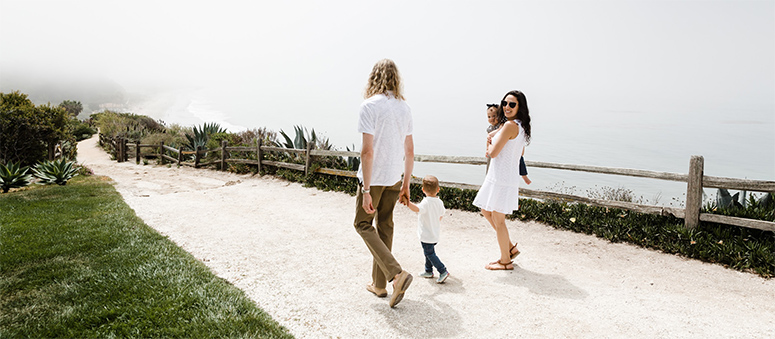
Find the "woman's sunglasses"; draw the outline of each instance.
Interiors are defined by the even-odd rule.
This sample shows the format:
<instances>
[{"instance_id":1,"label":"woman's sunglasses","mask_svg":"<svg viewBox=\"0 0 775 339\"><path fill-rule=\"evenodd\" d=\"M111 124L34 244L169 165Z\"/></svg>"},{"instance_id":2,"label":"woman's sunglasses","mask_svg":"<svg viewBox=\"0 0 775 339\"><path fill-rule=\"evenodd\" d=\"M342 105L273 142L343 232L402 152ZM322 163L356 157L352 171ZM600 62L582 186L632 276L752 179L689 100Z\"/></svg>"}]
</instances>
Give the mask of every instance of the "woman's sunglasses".
<instances>
[{"instance_id":1,"label":"woman's sunglasses","mask_svg":"<svg viewBox=\"0 0 775 339\"><path fill-rule=\"evenodd\" d=\"M506 107L504 106L508 106L507 105L512 108L515 108L517 104L518 103L514 102L501 101L501 106Z\"/></svg>"}]
</instances>

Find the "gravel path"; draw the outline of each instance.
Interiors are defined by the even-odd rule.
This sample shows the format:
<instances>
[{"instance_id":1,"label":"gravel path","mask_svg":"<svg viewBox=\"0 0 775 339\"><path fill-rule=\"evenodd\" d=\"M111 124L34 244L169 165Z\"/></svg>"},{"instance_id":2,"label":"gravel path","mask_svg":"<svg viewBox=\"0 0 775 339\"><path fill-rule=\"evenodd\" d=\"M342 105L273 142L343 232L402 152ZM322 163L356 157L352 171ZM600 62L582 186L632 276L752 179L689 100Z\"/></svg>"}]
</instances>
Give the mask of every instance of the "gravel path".
<instances>
[{"instance_id":1,"label":"gravel path","mask_svg":"<svg viewBox=\"0 0 775 339\"><path fill-rule=\"evenodd\" d=\"M379 299L364 289L370 281L371 256L352 226L356 198L343 193L325 192L269 177L249 176L199 169L117 163L96 146L96 137L79 143L78 161L100 175L110 176L125 200L144 221L210 267L214 273L245 291L258 305L299 338L717 338L770 338L775 332L775 281L701 262L625 244L613 244L592 236L563 231L535 222L507 221L512 238L519 240L521 253L514 271L487 272L482 266L498 257L495 233L480 214L451 210L442 222L442 237L436 251L451 273L445 285L417 277L425 265L416 230L416 216L407 207L396 207L394 253L404 268L416 276L403 301L394 309L389 308L387 298Z\"/></svg>"}]
</instances>

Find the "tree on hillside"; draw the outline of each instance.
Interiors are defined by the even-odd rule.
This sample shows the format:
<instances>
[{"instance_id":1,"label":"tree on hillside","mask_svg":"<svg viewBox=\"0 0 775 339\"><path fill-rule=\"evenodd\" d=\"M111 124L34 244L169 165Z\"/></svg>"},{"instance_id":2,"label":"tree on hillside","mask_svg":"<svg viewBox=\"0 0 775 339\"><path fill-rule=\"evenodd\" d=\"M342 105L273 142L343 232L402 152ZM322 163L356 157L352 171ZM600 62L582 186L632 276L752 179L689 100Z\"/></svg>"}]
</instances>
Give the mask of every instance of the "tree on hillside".
<instances>
[{"instance_id":1,"label":"tree on hillside","mask_svg":"<svg viewBox=\"0 0 775 339\"><path fill-rule=\"evenodd\" d=\"M69 113L71 117L77 117L83 110L83 106L80 101L64 100L59 106L64 109Z\"/></svg>"},{"instance_id":2,"label":"tree on hillside","mask_svg":"<svg viewBox=\"0 0 775 339\"><path fill-rule=\"evenodd\" d=\"M47 158L54 150L55 144L62 142L62 156L71 157L75 151L75 139L70 132L70 118L67 111L59 106L43 105L35 106L28 98L26 94L17 91L9 93L0 93L0 163L14 162L23 166L29 166Z\"/></svg>"}]
</instances>

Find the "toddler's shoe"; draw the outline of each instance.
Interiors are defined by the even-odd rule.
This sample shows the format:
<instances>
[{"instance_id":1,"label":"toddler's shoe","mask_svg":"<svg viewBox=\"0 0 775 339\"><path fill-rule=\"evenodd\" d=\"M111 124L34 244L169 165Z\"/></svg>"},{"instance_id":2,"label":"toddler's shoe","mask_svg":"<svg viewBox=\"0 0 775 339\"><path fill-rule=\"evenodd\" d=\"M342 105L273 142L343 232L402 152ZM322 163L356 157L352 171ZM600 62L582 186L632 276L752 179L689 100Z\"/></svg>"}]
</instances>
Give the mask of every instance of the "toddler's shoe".
<instances>
[{"instance_id":1,"label":"toddler's shoe","mask_svg":"<svg viewBox=\"0 0 775 339\"><path fill-rule=\"evenodd\" d=\"M418 275L420 276L420 277L429 279L434 277L434 276L433 272L424 272Z\"/></svg>"},{"instance_id":2,"label":"toddler's shoe","mask_svg":"<svg viewBox=\"0 0 775 339\"><path fill-rule=\"evenodd\" d=\"M439 284L444 283L447 278L448 278L449 274L448 270L443 273L441 273L439 277L436 281Z\"/></svg>"}]
</instances>

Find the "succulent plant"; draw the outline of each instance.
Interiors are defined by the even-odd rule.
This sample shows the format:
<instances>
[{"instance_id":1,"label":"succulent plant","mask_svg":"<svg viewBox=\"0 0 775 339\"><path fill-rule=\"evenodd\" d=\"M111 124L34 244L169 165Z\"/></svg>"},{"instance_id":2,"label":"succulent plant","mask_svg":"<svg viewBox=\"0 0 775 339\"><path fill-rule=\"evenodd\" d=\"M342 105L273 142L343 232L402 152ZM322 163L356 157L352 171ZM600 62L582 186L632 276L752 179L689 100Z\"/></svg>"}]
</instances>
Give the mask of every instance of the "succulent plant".
<instances>
[{"instance_id":1,"label":"succulent plant","mask_svg":"<svg viewBox=\"0 0 775 339\"><path fill-rule=\"evenodd\" d=\"M193 129L193 136L186 133L186 138L188 139L188 143L187 147L191 150L196 150L197 146L201 146L204 150L208 142L211 135L214 134L227 132L218 124L213 122L209 124L205 122L199 129L196 125Z\"/></svg>"},{"instance_id":2,"label":"succulent plant","mask_svg":"<svg viewBox=\"0 0 775 339\"><path fill-rule=\"evenodd\" d=\"M3 193L7 193L11 188L17 188L24 187L30 184L32 177L28 172L29 168L28 166L22 167L10 161L7 165L0 164L0 187Z\"/></svg>"},{"instance_id":3,"label":"succulent plant","mask_svg":"<svg viewBox=\"0 0 775 339\"><path fill-rule=\"evenodd\" d=\"M283 137L285 139L285 143L277 143L278 146L287 148L306 149L308 141L313 143L317 141L317 137L313 128L310 133L304 127L300 126L294 126L295 134L295 139L292 140L282 129L280 133Z\"/></svg>"},{"instance_id":4,"label":"succulent plant","mask_svg":"<svg viewBox=\"0 0 775 339\"><path fill-rule=\"evenodd\" d=\"M34 176L41 179L41 184L48 184L55 183L59 185L65 185L68 181L78 174L78 169L74 166L75 162L73 161L68 161L62 158L62 159L51 161L47 161L37 164L33 169Z\"/></svg>"},{"instance_id":5,"label":"succulent plant","mask_svg":"<svg viewBox=\"0 0 775 339\"><path fill-rule=\"evenodd\" d=\"M351 171L357 171L359 170L360 162L360 158L358 157L347 157L347 161L348 167ZM349 151L355 151L355 147L353 144L353 148L352 150L348 147L346 147L346 149L349 153Z\"/></svg>"},{"instance_id":6,"label":"succulent plant","mask_svg":"<svg viewBox=\"0 0 775 339\"><path fill-rule=\"evenodd\" d=\"M739 198L740 192L731 195L727 189L719 188L717 196L717 201L716 201L718 208L740 207L744 207L745 201L745 191L743 191L743 196L742 203Z\"/></svg>"}]
</instances>

